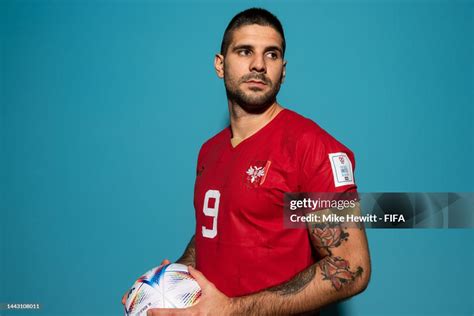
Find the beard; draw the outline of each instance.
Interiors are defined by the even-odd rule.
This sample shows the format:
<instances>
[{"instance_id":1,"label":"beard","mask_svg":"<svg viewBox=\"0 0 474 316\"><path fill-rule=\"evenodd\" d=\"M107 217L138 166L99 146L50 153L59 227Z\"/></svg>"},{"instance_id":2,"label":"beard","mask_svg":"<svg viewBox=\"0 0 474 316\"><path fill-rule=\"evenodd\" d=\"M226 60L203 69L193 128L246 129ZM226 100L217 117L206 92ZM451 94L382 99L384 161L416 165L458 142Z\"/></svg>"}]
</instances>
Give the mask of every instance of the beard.
<instances>
[{"instance_id":1,"label":"beard","mask_svg":"<svg viewBox=\"0 0 474 316\"><path fill-rule=\"evenodd\" d=\"M227 75L228 71L224 71L224 81L226 89L227 98L232 101L238 104L242 109L248 113L259 114L264 112L276 101L276 97L281 87L282 74L276 83L274 83L262 73L250 73L240 78L233 78ZM246 92L240 88L240 84L253 79L263 81L270 89L266 92L264 94L260 88L250 88L251 92Z\"/></svg>"}]
</instances>

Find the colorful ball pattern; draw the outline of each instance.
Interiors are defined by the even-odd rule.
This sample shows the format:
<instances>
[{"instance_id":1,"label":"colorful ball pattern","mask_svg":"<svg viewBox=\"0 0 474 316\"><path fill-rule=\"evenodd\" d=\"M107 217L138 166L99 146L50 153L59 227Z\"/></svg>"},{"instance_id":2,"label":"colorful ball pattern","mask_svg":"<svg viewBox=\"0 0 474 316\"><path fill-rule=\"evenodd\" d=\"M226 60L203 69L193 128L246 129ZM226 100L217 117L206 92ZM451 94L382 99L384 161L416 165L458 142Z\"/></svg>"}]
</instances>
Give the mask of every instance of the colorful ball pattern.
<instances>
[{"instance_id":1,"label":"colorful ball pattern","mask_svg":"<svg viewBox=\"0 0 474 316\"><path fill-rule=\"evenodd\" d=\"M187 266L181 264L173 263L174 264L162 265L147 272L135 282L129 291L125 307L125 316L145 316L148 309L153 308L185 308L194 305L198 300L201 295L201 289L196 281L189 272Z\"/></svg>"}]
</instances>

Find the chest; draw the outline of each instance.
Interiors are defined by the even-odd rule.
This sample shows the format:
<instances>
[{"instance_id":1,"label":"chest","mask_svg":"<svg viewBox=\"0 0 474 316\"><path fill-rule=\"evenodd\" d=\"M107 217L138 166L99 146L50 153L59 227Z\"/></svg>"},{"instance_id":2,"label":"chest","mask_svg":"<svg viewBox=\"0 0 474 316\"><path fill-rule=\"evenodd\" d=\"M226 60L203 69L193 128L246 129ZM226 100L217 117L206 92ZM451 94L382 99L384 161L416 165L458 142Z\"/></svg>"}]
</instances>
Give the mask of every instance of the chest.
<instances>
[{"instance_id":1,"label":"chest","mask_svg":"<svg viewBox=\"0 0 474 316\"><path fill-rule=\"evenodd\" d=\"M280 230L282 223L284 193L298 191L298 180L296 158L286 146L278 146L268 143L262 143L255 146L249 146L233 148L229 146L209 152L203 156L198 165L194 201L196 213L197 227L202 227L204 236L211 237L219 233L219 238L225 241L226 236L231 236L233 242L239 236L257 236L269 229Z\"/></svg>"}]
</instances>

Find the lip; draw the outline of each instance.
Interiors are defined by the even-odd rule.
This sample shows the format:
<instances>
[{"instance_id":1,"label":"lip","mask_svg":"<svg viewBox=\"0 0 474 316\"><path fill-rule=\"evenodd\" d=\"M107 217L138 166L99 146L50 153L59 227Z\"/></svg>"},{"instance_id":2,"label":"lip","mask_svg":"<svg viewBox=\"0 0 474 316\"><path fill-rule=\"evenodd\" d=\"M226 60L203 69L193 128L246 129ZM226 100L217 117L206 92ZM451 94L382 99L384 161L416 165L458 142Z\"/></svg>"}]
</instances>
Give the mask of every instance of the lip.
<instances>
[{"instance_id":1,"label":"lip","mask_svg":"<svg viewBox=\"0 0 474 316\"><path fill-rule=\"evenodd\" d=\"M244 83L246 83L252 85L263 86L267 85L262 81L256 80L249 80Z\"/></svg>"}]
</instances>

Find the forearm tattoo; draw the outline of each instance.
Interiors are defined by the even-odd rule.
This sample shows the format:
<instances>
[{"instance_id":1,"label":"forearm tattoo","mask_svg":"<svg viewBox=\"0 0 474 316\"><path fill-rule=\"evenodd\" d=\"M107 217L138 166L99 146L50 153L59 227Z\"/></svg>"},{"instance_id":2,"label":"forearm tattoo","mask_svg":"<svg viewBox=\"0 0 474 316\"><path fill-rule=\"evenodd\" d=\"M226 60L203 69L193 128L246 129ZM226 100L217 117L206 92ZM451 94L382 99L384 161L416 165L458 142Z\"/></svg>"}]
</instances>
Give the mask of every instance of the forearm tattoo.
<instances>
[{"instance_id":1,"label":"forearm tattoo","mask_svg":"<svg viewBox=\"0 0 474 316\"><path fill-rule=\"evenodd\" d=\"M355 271L351 271L350 268L349 262L340 256L333 256L332 249L339 247L343 242L349 240L349 233L343 229L341 224L318 224L314 225L311 231L311 237L315 246L319 252L328 255L317 264L320 267L323 280L327 280L331 281L332 285L336 290L340 290L344 284L350 283L363 274L363 270L361 266L357 267Z\"/></svg>"},{"instance_id":2,"label":"forearm tattoo","mask_svg":"<svg viewBox=\"0 0 474 316\"><path fill-rule=\"evenodd\" d=\"M314 279L316 272L316 267L317 266L313 265L298 274L291 280L283 284L270 288L269 291L278 293L282 295L286 295L293 294L297 293L301 291Z\"/></svg>"},{"instance_id":3,"label":"forearm tattoo","mask_svg":"<svg viewBox=\"0 0 474 316\"><path fill-rule=\"evenodd\" d=\"M353 281L363 273L363 269L359 266L355 272L350 271L349 262L341 257L328 256L320 261L318 264L321 270L322 275L324 280L330 280L333 286L336 290L340 290L344 284L349 283Z\"/></svg>"},{"instance_id":4,"label":"forearm tattoo","mask_svg":"<svg viewBox=\"0 0 474 316\"><path fill-rule=\"evenodd\" d=\"M191 265L191 266L195 267L195 237L193 236L188 244L186 249L182 256L176 261L176 262L187 265Z\"/></svg>"},{"instance_id":5,"label":"forearm tattoo","mask_svg":"<svg viewBox=\"0 0 474 316\"><path fill-rule=\"evenodd\" d=\"M318 224L313 227L311 234L314 244L318 249L318 251L324 250L326 252L330 255L332 255L331 249L339 247L343 241L348 241L349 233L345 232L342 228L340 224Z\"/></svg>"}]
</instances>

